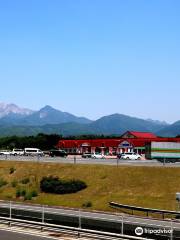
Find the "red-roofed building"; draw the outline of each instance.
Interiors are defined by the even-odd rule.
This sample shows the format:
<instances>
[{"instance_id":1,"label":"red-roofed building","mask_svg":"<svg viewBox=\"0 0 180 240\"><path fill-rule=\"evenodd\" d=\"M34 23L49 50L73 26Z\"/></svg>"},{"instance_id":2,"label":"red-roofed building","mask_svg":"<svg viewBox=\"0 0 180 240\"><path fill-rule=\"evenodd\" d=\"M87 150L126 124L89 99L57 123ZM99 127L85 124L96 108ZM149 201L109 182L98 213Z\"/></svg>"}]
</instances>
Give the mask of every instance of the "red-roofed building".
<instances>
[{"instance_id":1,"label":"red-roofed building","mask_svg":"<svg viewBox=\"0 0 180 240\"><path fill-rule=\"evenodd\" d=\"M96 152L109 155L115 155L119 153L128 152L136 152L142 154L144 154L145 150L145 145L153 141L160 142L180 142L180 138L161 138L156 136L152 133L146 132L139 132L129 131L125 133L119 138L113 139L102 139L70 140L60 140L57 145L58 149L63 149L68 152L66 153L73 154L94 153Z\"/></svg>"},{"instance_id":2,"label":"red-roofed building","mask_svg":"<svg viewBox=\"0 0 180 240\"><path fill-rule=\"evenodd\" d=\"M121 137L122 138L144 138L142 139L148 138L146 139L156 138L156 135L152 133L148 132L140 132L132 131L128 131L124 133Z\"/></svg>"}]
</instances>

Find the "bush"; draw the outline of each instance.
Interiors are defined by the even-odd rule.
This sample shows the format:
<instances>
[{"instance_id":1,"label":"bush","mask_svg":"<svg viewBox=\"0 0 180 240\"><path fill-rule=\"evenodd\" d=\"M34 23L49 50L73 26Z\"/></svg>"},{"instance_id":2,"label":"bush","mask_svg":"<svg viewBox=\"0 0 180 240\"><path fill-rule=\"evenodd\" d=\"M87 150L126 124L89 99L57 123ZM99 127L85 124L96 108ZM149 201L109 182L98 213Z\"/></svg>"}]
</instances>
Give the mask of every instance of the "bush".
<instances>
[{"instance_id":1,"label":"bush","mask_svg":"<svg viewBox=\"0 0 180 240\"><path fill-rule=\"evenodd\" d=\"M89 201L84 203L83 202L82 207L87 208L93 207L92 206L92 202Z\"/></svg>"},{"instance_id":2,"label":"bush","mask_svg":"<svg viewBox=\"0 0 180 240\"><path fill-rule=\"evenodd\" d=\"M16 196L17 198L21 196L21 191L22 190L18 189L16 191Z\"/></svg>"},{"instance_id":3,"label":"bush","mask_svg":"<svg viewBox=\"0 0 180 240\"><path fill-rule=\"evenodd\" d=\"M16 182L15 180L11 182L11 186L14 188L17 187L17 180Z\"/></svg>"},{"instance_id":4,"label":"bush","mask_svg":"<svg viewBox=\"0 0 180 240\"><path fill-rule=\"evenodd\" d=\"M36 190L32 190L31 194L32 196L33 197L37 197L38 195L37 191Z\"/></svg>"},{"instance_id":5,"label":"bush","mask_svg":"<svg viewBox=\"0 0 180 240\"><path fill-rule=\"evenodd\" d=\"M2 178L0 178L0 187L2 187L6 185L7 185L7 181L6 181Z\"/></svg>"},{"instance_id":6,"label":"bush","mask_svg":"<svg viewBox=\"0 0 180 240\"><path fill-rule=\"evenodd\" d=\"M22 189L18 188L16 191L16 196L17 198L22 197L24 197L25 202L27 200L32 200L33 197L37 197L38 195L37 191L35 190L30 191L32 192L28 192L24 189Z\"/></svg>"},{"instance_id":7,"label":"bush","mask_svg":"<svg viewBox=\"0 0 180 240\"><path fill-rule=\"evenodd\" d=\"M42 192L50 193L61 194L75 193L86 188L87 187L86 183L80 180L62 180L57 177L49 176L51 177L43 177L40 183L40 187Z\"/></svg>"},{"instance_id":8,"label":"bush","mask_svg":"<svg viewBox=\"0 0 180 240\"><path fill-rule=\"evenodd\" d=\"M30 180L29 178L25 178L21 180L21 183L23 184L27 184L31 181Z\"/></svg>"},{"instance_id":9,"label":"bush","mask_svg":"<svg viewBox=\"0 0 180 240\"><path fill-rule=\"evenodd\" d=\"M24 200L26 201L27 200L32 200L32 193L30 192L28 193L24 196Z\"/></svg>"},{"instance_id":10,"label":"bush","mask_svg":"<svg viewBox=\"0 0 180 240\"><path fill-rule=\"evenodd\" d=\"M16 192L16 197L20 197L23 196L23 198L26 194L26 190L24 189L17 189Z\"/></svg>"},{"instance_id":11,"label":"bush","mask_svg":"<svg viewBox=\"0 0 180 240\"><path fill-rule=\"evenodd\" d=\"M21 192L21 196L25 196L26 194L26 190L24 188Z\"/></svg>"},{"instance_id":12,"label":"bush","mask_svg":"<svg viewBox=\"0 0 180 240\"><path fill-rule=\"evenodd\" d=\"M14 167L11 167L9 170L9 174L13 174L16 170Z\"/></svg>"}]
</instances>

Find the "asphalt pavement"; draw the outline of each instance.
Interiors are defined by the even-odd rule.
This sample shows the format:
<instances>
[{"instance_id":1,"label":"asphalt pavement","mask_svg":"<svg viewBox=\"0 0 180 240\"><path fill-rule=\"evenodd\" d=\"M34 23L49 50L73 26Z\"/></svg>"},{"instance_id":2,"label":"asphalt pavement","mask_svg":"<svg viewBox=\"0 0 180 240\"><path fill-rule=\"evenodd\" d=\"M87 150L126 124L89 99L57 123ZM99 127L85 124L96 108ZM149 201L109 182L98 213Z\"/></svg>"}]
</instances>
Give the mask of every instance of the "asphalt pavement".
<instances>
[{"instance_id":1,"label":"asphalt pavement","mask_svg":"<svg viewBox=\"0 0 180 240\"><path fill-rule=\"evenodd\" d=\"M93 164L108 165L121 166L125 165L138 166L145 166L174 167L180 167L180 162L174 163L166 163L165 165L162 163L156 160L123 160L115 158L96 159L90 158L83 158L80 156L68 156L67 158L57 157L49 157L47 156L43 157L39 157L19 156L8 156L0 155L0 162L1 160L10 161L16 161L29 162L27 161L34 162L38 162L57 163L78 164Z\"/></svg>"},{"instance_id":2,"label":"asphalt pavement","mask_svg":"<svg viewBox=\"0 0 180 240\"><path fill-rule=\"evenodd\" d=\"M12 231L8 230L10 231L4 230L0 230L0 239L3 240L53 240L56 238L47 237L37 236L33 234L28 233L28 234Z\"/></svg>"}]
</instances>

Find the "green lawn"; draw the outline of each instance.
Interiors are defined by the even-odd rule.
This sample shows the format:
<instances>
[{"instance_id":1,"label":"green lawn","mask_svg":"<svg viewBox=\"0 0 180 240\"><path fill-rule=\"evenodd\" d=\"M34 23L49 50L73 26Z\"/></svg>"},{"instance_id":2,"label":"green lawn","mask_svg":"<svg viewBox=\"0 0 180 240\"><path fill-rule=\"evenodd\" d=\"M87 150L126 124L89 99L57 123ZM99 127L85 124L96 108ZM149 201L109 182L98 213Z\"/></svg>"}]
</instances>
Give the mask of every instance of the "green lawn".
<instances>
[{"instance_id":1,"label":"green lawn","mask_svg":"<svg viewBox=\"0 0 180 240\"><path fill-rule=\"evenodd\" d=\"M0 177L7 181L7 185L0 187L0 199L3 199L17 201L23 201L23 198L16 198L16 192L18 188L25 189L27 192L35 189L38 193L38 196L29 202L34 203L78 208L82 207L83 203L90 201L93 205L90 209L107 211L112 210L108 205L108 202L112 201L121 203L134 205L138 206L156 208L172 210L176 210L175 192L180 192L180 168L147 167L121 166L113 166L91 165L82 165L60 164L46 163L16 162L2 161L0 164ZM58 176L64 179L79 179L85 181L88 186L86 189L74 194L61 195L57 195L41 193L39 187L39 183L42 177L49 175ZM21 179L28 178L31 180L26 184L22 184ZM10 168L14 167L16 171L10 175ZM11 183L16 181L14 188Z\"/></svg>"}]
</instances>

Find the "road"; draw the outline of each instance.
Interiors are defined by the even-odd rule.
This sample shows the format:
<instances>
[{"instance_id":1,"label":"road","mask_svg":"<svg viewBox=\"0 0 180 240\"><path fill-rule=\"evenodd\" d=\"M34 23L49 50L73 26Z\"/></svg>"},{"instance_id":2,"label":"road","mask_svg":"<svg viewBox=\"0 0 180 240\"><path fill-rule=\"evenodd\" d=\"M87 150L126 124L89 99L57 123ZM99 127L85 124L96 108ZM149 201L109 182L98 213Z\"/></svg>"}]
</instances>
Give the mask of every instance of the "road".
<instances>
[{"instance_id":1,"label":"road","mask_svg":"<svg viewBox=\"0 0 180 240\"><path fill-rule=\"evenodd\" d=\"M180 221L161 220L149 218L133 216L122 214L118 214L99 212L95 212L81 211L74 209L66 209L58 207L42 207L38 205L28 205L17 203L12 203L12 209L11 213L13 217L17 218L18 217L22 218L22 216L26 216L26 220L30 218L34 220L43 221L49 223L68 224L73 225L78 228L79 224L79 219L82 226L85 225L91 228L98 228L95 230L100 230L104 228L109 228L110 231L121 233L122 229L122 223L123 225L123 230L125 234L135 234L135 228L140 226L147 229L164 229L169 230L174 229L174 234L177 238L173 239L180 239ZM7 217L10 212L9 209L9 203L2 201L0 203L0 214L2 215L6 208Z\"/></svg>"},{"instance_id":2,"label":"road","mask_svg":"<svg viewBox=\"0 0 180 240\"><path fill-rule=\"evenodd\" d=\"M88 159L90 158L85 159L78 156L74 158L73 156L68 156L67 158L57 157L51 158L53 157L43 157L37 158L37 157L17 156L7 156L0 155L0 162L1 160L14 161L23 161L25 162L30 161L35 162L60 163L64 163L75 164L73 163L80 164L94 164L109 165L113 166L117 165L122 166L126 165L137 166L155 166L176 167L180 167L180 162L174 163L166 163L165 165L155 160L122 160L114 158L110 159L111 158L103 159Z\"/></svg>"},{"instance_id":3,"label":"road","mask_svg":"<svg viewBox=\"0 0 180 240\"><path fill-rule=\"evenodd\" d=\"M0 239L5 240L54 240L55 238L48 237L36 236L36 235L31 233L30 235L30 233L26 234L21 232L21 233L17 231L17 232L10 230L12 231L6 230L0 230Z\"/></svg>"}]
</instances>

